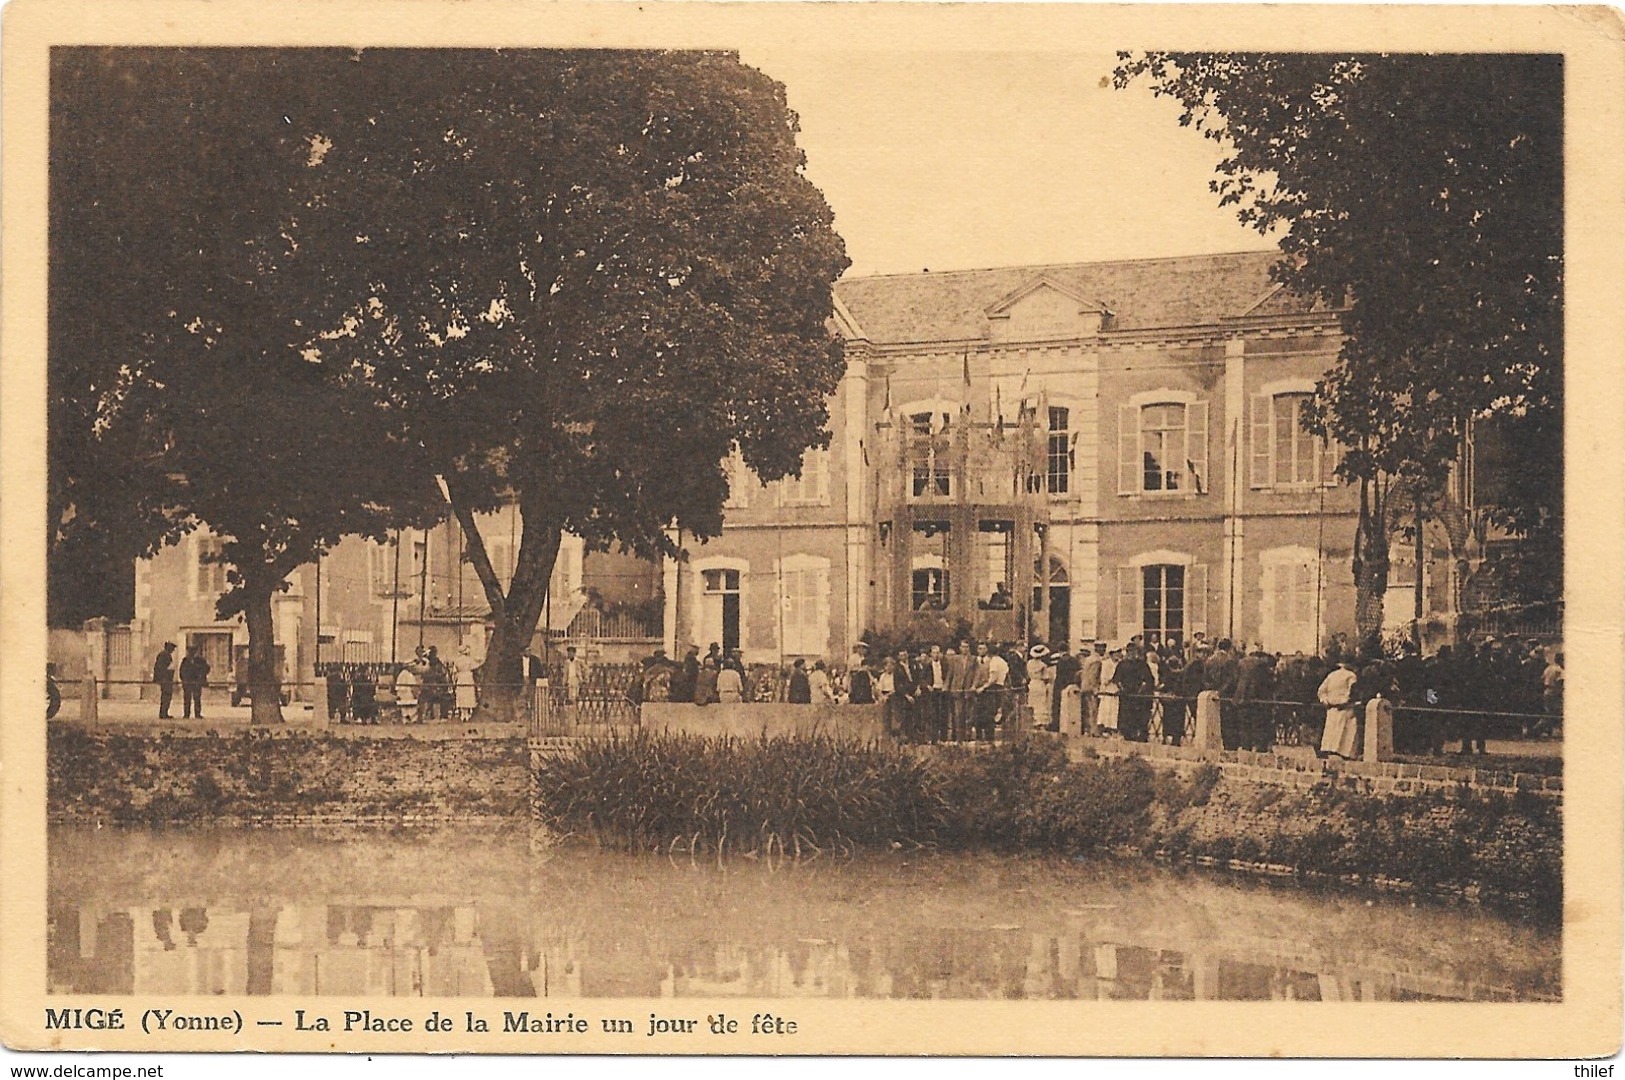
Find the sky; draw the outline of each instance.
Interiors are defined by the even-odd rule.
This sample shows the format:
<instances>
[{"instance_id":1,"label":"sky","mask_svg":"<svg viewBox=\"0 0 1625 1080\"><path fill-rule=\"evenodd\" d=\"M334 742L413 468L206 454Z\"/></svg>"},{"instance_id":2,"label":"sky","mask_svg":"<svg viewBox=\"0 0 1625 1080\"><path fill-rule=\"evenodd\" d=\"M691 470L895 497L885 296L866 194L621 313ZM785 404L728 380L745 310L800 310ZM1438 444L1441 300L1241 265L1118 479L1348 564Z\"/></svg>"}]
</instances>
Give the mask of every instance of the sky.
<instances>
[{"instance_id":1,"label":"sky","mask_svg":"<svg viewBox=\"0 0 1625 1080\"><path fill-rule=\"evenodd\" d=\"M1114 53L891 52L811 52L785 48L744 50L742 59L785 84L790 106L799 114L808 175L825 192L853 263L849 275L1151 257L1272 248L1273 242L1238 224L1233 208L1220 209L1208 186L1223 148L1179 124L1176 103L1154 97L1144 82L1119 91L1109 87Z\"/></svg>"}]
</instances>

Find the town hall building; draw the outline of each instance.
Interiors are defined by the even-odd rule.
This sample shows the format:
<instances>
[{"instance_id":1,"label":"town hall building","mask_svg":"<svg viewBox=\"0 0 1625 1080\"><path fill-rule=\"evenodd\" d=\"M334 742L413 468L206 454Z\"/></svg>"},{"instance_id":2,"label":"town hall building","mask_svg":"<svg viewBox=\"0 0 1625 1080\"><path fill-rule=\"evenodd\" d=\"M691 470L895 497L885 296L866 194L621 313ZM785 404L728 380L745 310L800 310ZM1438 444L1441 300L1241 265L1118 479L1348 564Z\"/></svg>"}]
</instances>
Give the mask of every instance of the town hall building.
<instances>
[{"instance_id":1,"label":"town hall building","mask_svg":"<svg viewBox=\"0 0 1625 1080\"><path fill-rule=\"evenodd\" d=\"M1337 450L1302 431L1297 419L1319 376L1334 364L1341 342L1338 313L1292 296L1269 279L1278 252L1262 252L849 278L836 285L834 327L844 342L847 370L831 403L831 445L806 455L800 477L763 485L735 459L722 536L701 545L682 539L690 559L665 563L666 645L740 648L751 663L845 657L866 631L938 639L949 626L968 622L977 636L1014 641L1121 642L1136 634L1182 641L1199 632L1286 652L1316 650L1335 632L1353 636L1355 590L1350 560L1357 513L1357 491L1336 479ZM1431 610L1449 593L1441 574L1424 566ZM1411 588L1402 562L1393 573L1406 598L1389 606L1409 617Z\"/></svg>"}]
</instances>

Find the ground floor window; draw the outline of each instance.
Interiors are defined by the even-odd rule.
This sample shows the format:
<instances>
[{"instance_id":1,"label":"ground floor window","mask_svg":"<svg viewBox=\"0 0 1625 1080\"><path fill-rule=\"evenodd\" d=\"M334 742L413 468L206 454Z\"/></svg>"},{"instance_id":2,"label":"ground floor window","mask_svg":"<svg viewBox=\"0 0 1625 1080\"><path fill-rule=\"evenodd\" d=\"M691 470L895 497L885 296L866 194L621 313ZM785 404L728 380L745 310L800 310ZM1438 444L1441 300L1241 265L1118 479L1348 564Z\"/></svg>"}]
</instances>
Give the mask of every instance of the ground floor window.
<instances>
[{"instance_id":1,"label":"ground floor window","mask_svg":"<svg viewBox=\"0 0 1625 1080\"><path fill-rule=\"evenodd\" d=\"M829 571L827 561L809 556L796 556L785 560L781 570L781 605L783 624L783 649L786 655L821 656L826 652L829 638Z\"/></svg>"},{"instance_id":2,"label":"ground floor window","mask_svg":"<svg viewBox=\"0 0 1625 1080\"><path fill-rule=\"evenodd\" d=\"M700 615L700 636L704 643L717 643L725 652L740 648L741 582L741 572L737 569L719 568L701 571L702 601Z\"/></svg>"},{"instance_id":3,"label":"ground floor window","mask_svg":"<svg viewBox=\"0 0 1625 1080\"><path fill-rule=\"evenodd\" d=\"M203 659L209 664L209 681L214 682L225 682L232 676L233 638L231 631L202 631L186 633L186 648L199 647Z\"/></svg>"},{"instance_id":4,"label":"ground floor window","mask_svg":"<svg viewBox=\"0 0 1625 1080\"><path fill-rule=\"evenodd\" d=\"M1157 551L1133 560L1118 570L1118 610L1117 633L1121 644L1137 634L1148 643L1181 645L1198 632L1206 633L1207 571L1204 565L1188 561L1177 553Z\"/></svg>"},{"instance_id":5,"label":"ground floor window","mask_svg":"<svg viewBox=\"0 0 1625 1080\"><path fill-rule=\"evenodd\" d=\"M1313 557L1279 561L1265 566L1263 576L1263 643L1268 650L1285 654L1300 652L1308 654L1317 651L1319 582Z\"/></svg>"},{"instance_id":6,"label":"ground floor window","mask_svg":"<svg viewBox=\"0 0 1625 1080\"><path fill-rule=\"evenodd\" d=\"M1186 567L1182 565L1158 564L1141 567L1142 605L1141 632L1148 643L1168 643L1178 646L1183 644L1186 628L1185 607Z\"/></svg>"}]
</instances>

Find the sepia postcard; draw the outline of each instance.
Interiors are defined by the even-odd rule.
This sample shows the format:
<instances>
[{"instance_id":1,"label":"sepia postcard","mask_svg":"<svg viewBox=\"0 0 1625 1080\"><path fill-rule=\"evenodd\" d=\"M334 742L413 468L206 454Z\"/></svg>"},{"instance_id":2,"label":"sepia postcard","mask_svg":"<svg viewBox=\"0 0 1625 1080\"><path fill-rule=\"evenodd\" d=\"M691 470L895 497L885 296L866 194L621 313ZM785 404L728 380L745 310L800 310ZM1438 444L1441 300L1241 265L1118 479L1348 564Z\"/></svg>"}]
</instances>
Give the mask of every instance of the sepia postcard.
<instances>
[{"instance_id":1,"label":"sepia postcard","mask_svg":"<svg viewBox=\"0 0 1625 1080\"><path fill-rule=\"evenodd\" d=\"M1625 22L1610 8L401 2L13 2L4 13L0 482L1 814L0 1035L12 1051L1514 1059L1601 1059L1620 1051L1625 479L1619 348L1624 335Z\"/></svg>"}]
</instances>

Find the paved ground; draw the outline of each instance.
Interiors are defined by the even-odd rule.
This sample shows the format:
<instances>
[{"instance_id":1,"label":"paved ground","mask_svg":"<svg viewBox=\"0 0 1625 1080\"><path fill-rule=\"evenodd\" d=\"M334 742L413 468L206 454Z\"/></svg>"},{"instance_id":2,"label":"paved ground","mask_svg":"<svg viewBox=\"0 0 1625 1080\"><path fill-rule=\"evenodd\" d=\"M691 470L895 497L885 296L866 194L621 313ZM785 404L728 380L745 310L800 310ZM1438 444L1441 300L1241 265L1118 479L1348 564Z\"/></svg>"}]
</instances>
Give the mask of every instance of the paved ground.
<instances>
[{"instance_id":1,"label":"paved ground","mask_svg":"<svg viewBox=\"0 0 1625 1080\"><path fill-rule=\"evenodd\" d=\"M212 731L222 734L245 731L253 727L249 706L207 702L205 719L180 719L178 699L170 720L158 721L155 702L104 700L98 705L98 726L106 729L144 733L203 734ZM434 722L419 724L331 725L332 732L357 737L385 738L398 737L437 738L502 737L517 733L514 725ZM1562 758L1562 739L1538 739L1522 740L1489 738L1486 743L1489 757ZM284 727L289 730L314 730L315 722L311 706L295 702L283 708ZM1442 757L1408 757L1404 760L1452 765L1469 763L1474 759L1447 754ZM67 700L55 722L79 722L81 704L78 700ZM1277 751L1284 755L1313 753L1308 748L1282 747Z\"/></svg>"},{"instance_id":2,"label":"paved ground","mask_svg":"<svg viewBox=\"0 0 1625 1080\"><path fill-rule=\"evenodd\" d=\"M178 697L170 719L159 720L155 702L107 700L98 702L97 728L108 730L147 734L165 733L203 735L211 731L222 735L243 732L253 728L250 706L205 702L206 715L201 719L182 719ZM333 725L328 729L335 734L375 738L438 738L501 737L515 735L516 725L464 723L440 721L421 724ZM315 719L311 705L295 702L282 708L284 721L281 730L315 731ZM81 718L81 702L69 699L53 722L79 725Z\"/></svg>"}]
</instances>

